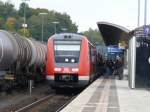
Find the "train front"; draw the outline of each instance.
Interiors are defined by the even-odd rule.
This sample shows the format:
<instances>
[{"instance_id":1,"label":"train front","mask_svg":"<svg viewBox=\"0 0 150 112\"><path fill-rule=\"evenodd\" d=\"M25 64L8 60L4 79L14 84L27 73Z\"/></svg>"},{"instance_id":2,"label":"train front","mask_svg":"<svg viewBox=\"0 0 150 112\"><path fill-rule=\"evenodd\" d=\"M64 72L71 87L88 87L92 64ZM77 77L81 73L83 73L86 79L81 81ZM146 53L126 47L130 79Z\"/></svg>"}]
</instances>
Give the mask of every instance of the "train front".
<instances>
[{"instance_id":1,"label":"train front","mask_svg":"<svg viewBox=\"0 0 150 112\"><path fill-rule=\"evenodd\" d=\"M81 58L81 52L86 49L82 48L83 38L83 36L82 35L66 33L62 33L64 34L57 34L48 39L48 52L46 68L47 75L47 79L48 79L51 86L52 87L80 87L84 86L88 84L88 80L84 79L87 77L84 78L84 70L81 70L84 68L81 63L82 60L88 56ZM83 56L87 54L85 52ZM82 65L82 69L81 67ZM88 71L88 68L87 69Z\"/></svg>"}]
</instances>

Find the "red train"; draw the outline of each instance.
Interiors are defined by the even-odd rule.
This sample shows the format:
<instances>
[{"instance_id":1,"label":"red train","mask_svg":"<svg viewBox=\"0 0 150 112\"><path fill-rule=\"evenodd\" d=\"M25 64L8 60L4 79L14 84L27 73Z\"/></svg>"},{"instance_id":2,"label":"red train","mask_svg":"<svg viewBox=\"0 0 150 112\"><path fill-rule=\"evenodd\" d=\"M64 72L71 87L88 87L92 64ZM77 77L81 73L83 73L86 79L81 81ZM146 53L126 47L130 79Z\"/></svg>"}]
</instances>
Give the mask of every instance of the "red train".
<instances>
[{"instance_id":1,"label":"red train","mask_svg":"<svg viewBox=\"0 0 150 112\"><path fill-rule=\"evenodd\" d=\"M50 84L52 88L58 87L83 87L89 84L94 79L96 70L96 50L95 46L91 44L85 36L77 34L69 33L63 33L59 34L56 34L49 38L48 43L48 47L47 58L46 67L47 81L48 79Z\"/></svg>"}]
</instances>

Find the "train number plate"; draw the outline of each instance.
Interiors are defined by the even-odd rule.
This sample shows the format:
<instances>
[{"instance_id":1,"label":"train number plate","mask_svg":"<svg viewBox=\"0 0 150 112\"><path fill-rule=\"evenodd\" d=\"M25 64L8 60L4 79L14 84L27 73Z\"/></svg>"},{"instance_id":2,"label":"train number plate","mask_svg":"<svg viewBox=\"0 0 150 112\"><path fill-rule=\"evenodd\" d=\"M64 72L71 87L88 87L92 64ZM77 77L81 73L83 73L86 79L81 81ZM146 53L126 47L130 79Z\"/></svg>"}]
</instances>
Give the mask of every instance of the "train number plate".
<instances>
[{"instance_id":1,"label":"train number plate","mask_svg":"<svg viewBox=\"0 0 150 112\"><path fill-rule=\"evenodd\" d=\"M61 79L64 81L70 81L71 80L71 76L69 75L62 75Z\"/></svg>"}]
</instances>

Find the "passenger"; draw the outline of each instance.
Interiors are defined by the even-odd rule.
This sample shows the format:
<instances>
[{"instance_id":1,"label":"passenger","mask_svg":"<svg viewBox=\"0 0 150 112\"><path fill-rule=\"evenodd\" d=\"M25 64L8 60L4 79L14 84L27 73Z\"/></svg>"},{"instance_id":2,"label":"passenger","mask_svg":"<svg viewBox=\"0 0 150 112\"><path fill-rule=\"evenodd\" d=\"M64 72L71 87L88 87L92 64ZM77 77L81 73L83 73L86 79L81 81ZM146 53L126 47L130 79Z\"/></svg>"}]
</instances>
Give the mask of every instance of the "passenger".
<instances>
[{"instance_id":1,"label":"passenger","mask_svg":"<svg viewBox=\"0 0 150 112\"><path fill-rule=\"evenodd\" d=\"M116 58L115 68L116 70L115 71L115 75L119 75L118 76L120 80L123 78L123 62L121 58L119 57Z\"/></svg>"},{"instance_id":2,"label":"passenger","mask_svg":"<svg viewBox=\"0 0 150 112\"><path fill-rule=\"evenodd\" d=\"M106 75L107 77L112 75L113 71L113 61L111 60L107 60L106 63Z\"/></svg>"},{"instance_id":3,"label":"passenger","mask_svg":"<svg viewBox=\"0 0 150 112\"><path fill-rule=\"evenodd\" d=\"M105 76L107 79L110 73L110 70L108 64L109 66L108 61L109 60L106 60L105 67Z\"/></svg>"},{"instance_id":4,"label":"passenger","mask_svg":"<svg viewBox=\"0 0 150 112\"><path fill-rule=\"evenodd\" d=\"M111 59L110 61L110 66L111 74L109 75L113 75L114 69L114 63Z\"/></svg>"}]
</instances>

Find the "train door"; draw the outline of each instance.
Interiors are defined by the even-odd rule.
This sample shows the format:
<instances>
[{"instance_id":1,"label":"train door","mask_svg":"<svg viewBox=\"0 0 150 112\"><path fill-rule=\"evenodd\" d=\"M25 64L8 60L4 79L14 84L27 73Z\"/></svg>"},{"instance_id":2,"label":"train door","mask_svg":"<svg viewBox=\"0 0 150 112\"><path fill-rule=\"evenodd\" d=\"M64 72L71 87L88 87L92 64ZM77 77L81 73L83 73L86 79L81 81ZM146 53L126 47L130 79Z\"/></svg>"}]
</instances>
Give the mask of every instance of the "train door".
<instances>
[{"instance_id":1,"label":"train door","mask_svg":"<svg viewBox=\"0 0 150 112\"><path fill-rule=\"evenodd\" d=\"M96 55L93 47L89 44L89 52L90 66L90 76L91 80L93 80L95 75L95 71L96 67L95 68L96 64L96 60L95 55Z\"/></svg>"}]
</instances>

